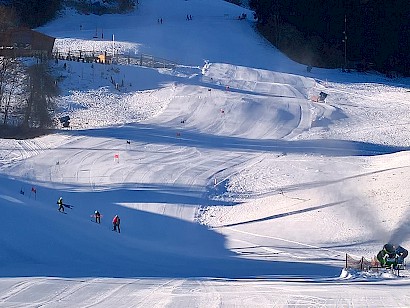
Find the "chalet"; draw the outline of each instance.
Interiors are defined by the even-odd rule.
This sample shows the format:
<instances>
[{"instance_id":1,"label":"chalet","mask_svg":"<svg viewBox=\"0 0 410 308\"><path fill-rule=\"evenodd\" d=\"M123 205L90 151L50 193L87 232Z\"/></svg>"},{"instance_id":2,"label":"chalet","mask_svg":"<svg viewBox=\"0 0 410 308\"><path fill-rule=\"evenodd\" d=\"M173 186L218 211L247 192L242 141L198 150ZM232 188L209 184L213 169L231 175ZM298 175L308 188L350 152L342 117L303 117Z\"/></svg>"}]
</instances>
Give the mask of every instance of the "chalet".
<instances>
[{"instance_id":1,"label":"chalet","mask_svg":"<svg viewBox=\"0 0 410 308\"><path fill-rule=\"evenodd\" d=\"M38 56L51 56L54 44L55 38L46 35L27 28L14 28L3 31L0 31L0 56L13 57Z\"/></svg>"}]
</instances>

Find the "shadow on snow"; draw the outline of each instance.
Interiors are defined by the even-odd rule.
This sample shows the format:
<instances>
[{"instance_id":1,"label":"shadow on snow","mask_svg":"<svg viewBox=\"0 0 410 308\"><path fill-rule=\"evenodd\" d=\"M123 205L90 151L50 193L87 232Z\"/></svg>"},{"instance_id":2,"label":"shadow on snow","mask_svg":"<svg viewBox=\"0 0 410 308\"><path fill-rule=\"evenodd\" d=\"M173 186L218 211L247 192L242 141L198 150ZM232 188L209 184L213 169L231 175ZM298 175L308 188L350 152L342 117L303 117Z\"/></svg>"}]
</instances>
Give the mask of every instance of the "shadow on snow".
<instances>
[{"instance_id":1,"label":"shadow on snow","mask_svg":"<svg viewBox=\"0 0 410 308\"><path fill-rule=\"evenodd\" d=\"M147 124L136 124L122 127L122 129L118 130L114 128L107 128L73 131L66 131L67 134L95 137L101 137L123 139L125 144L126 140L132 142L138 142L154 144L167 144L208 149L222 151L255 152L272 152L321 155L330 156L371 156L387 154L408 150L408 147L400 147L364 142L344 140L331 140L327 139L315 140L300 140L294 141L263 139L249 139L237 137L230 137L207 134L190 130L186 130ZM114 149L91 148L88 150L112 150ZM79 149L63 146L64 149ZM140 151L137 149L131 149L128 151Z\"/></svg>"},{"instance_id":2,"label":"shadow on snow","mask_svg":"<svg viewBox=\"0 0 410 308\"><path fill-rule=\"evenodd\" d=\"M78 277L116 277L121 278L144 277L166 277L179 278L216 277L228 279L283 276L310 279L339 276L340 268L319 264L295 262L273 262L246 259L227 249L224 236L202 225L180 219L134 209L119 204L130 201L121 191L95 192L70 192L64 194L66 202L75 205L72 210L66 209L66 216L58 212L53 196L59 192L43 187L36 188L43 193L35 201L17 193L23 183L19 181L1 178L2 182L10 181L6 191L1 188L4 236L0 238L1 249L0 260L0 277L36 277L40 276L73 278ZM111 219L117 213L121 218L121 234L111 231ZM90 216L97 207L103 215L101 224L95 224Z\"/></svg>"}]
</instances>

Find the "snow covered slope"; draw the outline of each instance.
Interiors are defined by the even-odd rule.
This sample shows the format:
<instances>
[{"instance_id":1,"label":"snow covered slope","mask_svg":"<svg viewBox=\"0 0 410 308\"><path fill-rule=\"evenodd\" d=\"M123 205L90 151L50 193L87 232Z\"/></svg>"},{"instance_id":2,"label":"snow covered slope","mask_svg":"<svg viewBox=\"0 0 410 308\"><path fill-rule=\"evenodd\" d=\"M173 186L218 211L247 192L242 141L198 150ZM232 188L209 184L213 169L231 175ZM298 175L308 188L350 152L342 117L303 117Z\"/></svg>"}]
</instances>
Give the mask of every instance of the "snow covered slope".
<instances>
[{"instance_id":1,"label":"snow covered slope","mask_svg":"<svg viewBox=\"0 0 410 308\"><path fill-rule=\"evenodd\" d=\"M63 94L58 100L58 115L70 115L72 129L62 129L54 134L30 140L0 140L0 203L5 232L0 239L0 307L160 307L302 306L312 307L381 306L406 307L410 299L408 271L400 278L378 274L341 275L345 254L369 258L375 255L385 242L394 241L410 249L408 221L410 193L406 185L410 167L410 123L406 117L410 110L409 79L390 81L378 75L346 74L333 70L313 69L311 73L306 72L305 66L292 62L257 35L249 11L220 0L139 0L138 10L127 15L94 16L69 13L38 30L57 37L56 45L59 51L80 49L113 49L112 35L117 52L146 53L179 63L174 69L153 69L136 66L108 65L62 61L53 64ZM121 218L121 234L111 232L111 220L117 213ZM58 213L56 201L60 196L74 208ZM322 91L329 94L325 104L311 101ZM96 208L103 214L100 226L91 220ZM247 13L248 20L236 20L241 13ZM186 20L186 14L192 14L193 20Z\"/></svg>"}]
</instances>

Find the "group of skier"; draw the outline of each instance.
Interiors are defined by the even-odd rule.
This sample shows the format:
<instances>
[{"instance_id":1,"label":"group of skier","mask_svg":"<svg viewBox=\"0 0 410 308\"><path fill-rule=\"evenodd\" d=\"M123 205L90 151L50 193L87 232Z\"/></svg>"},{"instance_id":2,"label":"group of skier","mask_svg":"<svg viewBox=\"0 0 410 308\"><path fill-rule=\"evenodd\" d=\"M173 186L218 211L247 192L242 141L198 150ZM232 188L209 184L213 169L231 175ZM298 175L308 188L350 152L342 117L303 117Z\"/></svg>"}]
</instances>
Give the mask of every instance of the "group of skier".
<instances>
[{"instance_id":1,"label":"group of skier","mask_svg":"<svg viewBox=\"0 0 410 308\"><path fill-rule=\"evenodd\" d=\"M119 234L120 232L120 217L117 215L115 215L112 221L113 227L112 231L117 231ZM72 206L64 203L62 197L58 197L60 198L57 200L58 207L58 211L63 213L65 212L64 207L71 208L72 208ZM101 214L98 210L95 210L93 217L95 218L95 222L99 224L101 223L101 219L102 215Z\"/></svg>"},{"instance_id":2,"label":"group of skier","mask_svg":"<svg viewBox=\"0 0 410 308\"><path fill-rule=\"evenodd\" d=\"M118 231L119 234L120 232L120 219L118 215L115 215L112 221L113 227L112 231ZM97 223L101 223L101 218L102 216L98 210L95 210L94 214L95 222Z\"/></svg>"},{"instance_id":3,"label":"group of skier","mask_svg":"<svg viewBox=\"0 0 410 308\"><path fill-rule=\"evenodd\" d=\"M395 245L388 243L383 246L383 249L379 251L377 255L377 259L382 267L389 267L398 268L396 267L404 264L404 260L408 255L408 251L404 248L399 245ZM112 221L113 227L112 231L116 231L120 234L120 217L117 215L115 215ZM64 213L64 207L71 208L73 206L64 203L61 196L57 201L59 211ZM101 223L101 219L102 215L97 209L94 213L95 222L99 224Z\"/></svg>"}]
</instances>

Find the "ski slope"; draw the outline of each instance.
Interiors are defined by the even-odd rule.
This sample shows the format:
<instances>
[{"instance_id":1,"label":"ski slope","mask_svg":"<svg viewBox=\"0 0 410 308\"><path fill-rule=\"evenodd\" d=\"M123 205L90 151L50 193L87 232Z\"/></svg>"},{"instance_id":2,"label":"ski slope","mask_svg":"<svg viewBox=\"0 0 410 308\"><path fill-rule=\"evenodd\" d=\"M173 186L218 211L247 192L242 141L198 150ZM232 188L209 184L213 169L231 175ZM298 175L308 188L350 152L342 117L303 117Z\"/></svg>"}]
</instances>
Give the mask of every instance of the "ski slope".
<instances>
[{"instance_id":1,"label":"ski slope","mask_svg":"<svg viewBox=\"0 0 410 308\"><path fill-rule=\"evenodd\" d=\"M389 80L378 74L356 74L315 68L308 74L305 66L289 60L255 32L252 12L220 0L139 0L138 10L125 15L79 15L71 11L38 30L55 37L58 50L114 48L125 53L146 53L179 63L175 69L153 69L135 66L107 65L61 61L52 64L62 92L58 100L58 116L70 115L71 129L60 128L53 134L29 140L0 140L0 200L4 229L0 243L0 307L301 307L409 307L410 281L408 270L399 277L381 273L346 275L343 271L345 254L371 259L388 240L410 249L408 176L410 172L409 136L410 84L408 79ZM111 220L117 213L121 218L121 235L111 231ZM56 201L60 196L74 208L58 213ZM325 104L311 101L322 91L329 94ZM97 208L103 216L101 224L94 223L92 215ZM247 20L236 20L241 13L247 13ZM104 38L93 39L96 32L104 34ZM117 90L112 81L123 85ZM193 20L186 20L186 14L192 14Z\"/></svg>"}]
</instances>

